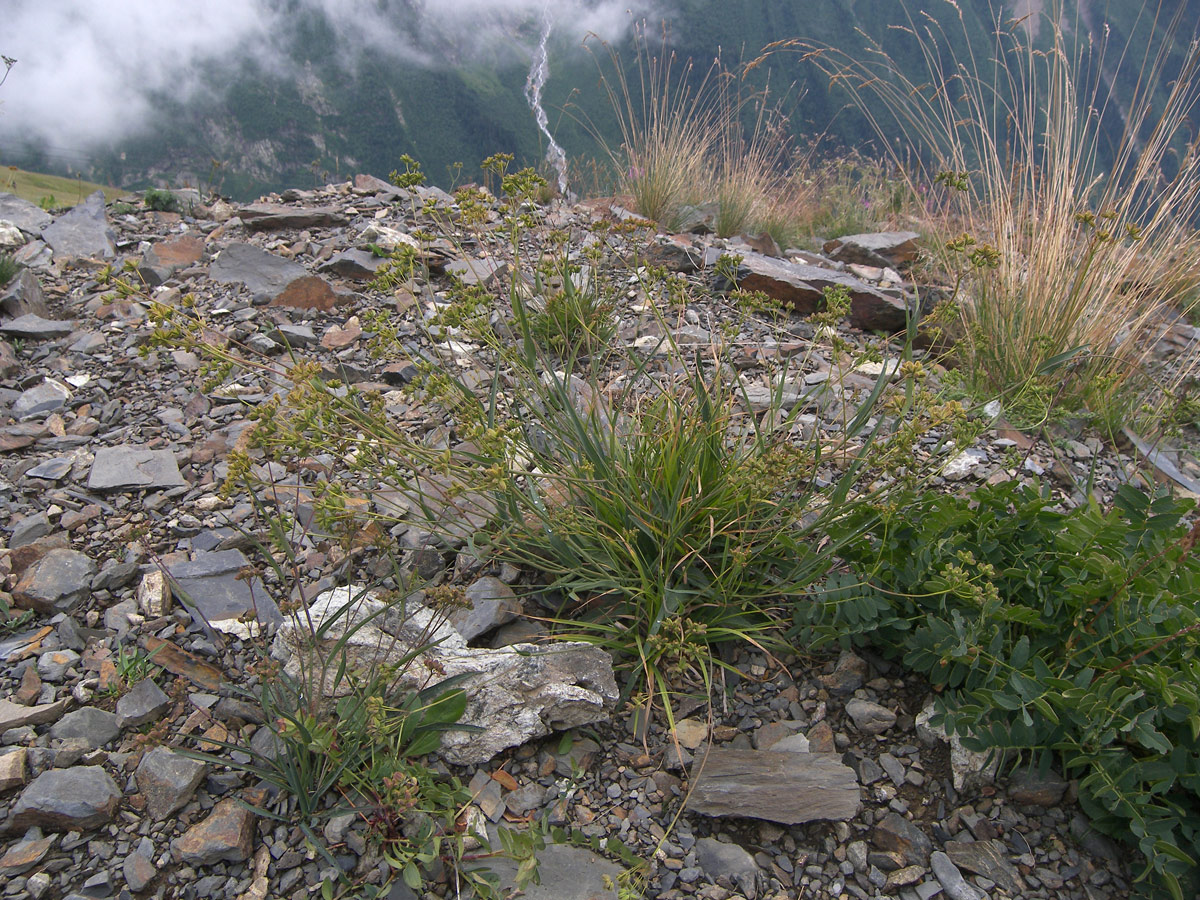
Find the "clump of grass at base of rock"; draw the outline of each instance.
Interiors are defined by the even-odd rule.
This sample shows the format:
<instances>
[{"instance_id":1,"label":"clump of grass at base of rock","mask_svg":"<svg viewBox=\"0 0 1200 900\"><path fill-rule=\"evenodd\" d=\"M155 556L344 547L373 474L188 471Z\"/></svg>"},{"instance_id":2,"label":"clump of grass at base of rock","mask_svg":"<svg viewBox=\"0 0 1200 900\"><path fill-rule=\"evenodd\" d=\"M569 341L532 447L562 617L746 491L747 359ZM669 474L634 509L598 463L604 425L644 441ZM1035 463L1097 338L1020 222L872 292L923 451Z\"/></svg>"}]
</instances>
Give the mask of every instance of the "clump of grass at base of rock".
<instances>
[{"instance_id":1,"label":"clump of grass at base of rock","mask_svg":"<svg viewBox=\"0 0 1200 900\"><path fill-rule=\"evenodd\" d=\"M847 538L840 555L850 567L796 607L796 638L803 643L868 644L928 678L942 691L935 720L973 749L1016 754L1030 765L1046 768L1056 759L1068 777L1079 779L1080 803L1096 827L1137 847L1148 861L1142 874L1180 900L1200 858L1200 606L1200 561L1193 554L1200 527L1183 524L1195 504L1123 487L1108 513L1093 505L1062 512L1055 509L1048 494L1014 482L975 489L969 496L923 495L897 496L872 519L860 509L834 525L833 535Z\"/></svg>"}]
</instances>

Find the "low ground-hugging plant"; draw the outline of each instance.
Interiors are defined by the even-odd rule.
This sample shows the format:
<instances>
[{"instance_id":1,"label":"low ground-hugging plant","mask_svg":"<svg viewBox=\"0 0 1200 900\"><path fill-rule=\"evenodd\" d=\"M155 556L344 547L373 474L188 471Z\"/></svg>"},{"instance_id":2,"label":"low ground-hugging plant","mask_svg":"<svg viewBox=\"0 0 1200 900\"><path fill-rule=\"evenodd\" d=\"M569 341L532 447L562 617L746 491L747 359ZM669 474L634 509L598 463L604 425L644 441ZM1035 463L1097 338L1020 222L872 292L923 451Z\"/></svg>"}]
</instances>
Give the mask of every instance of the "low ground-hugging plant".
<instances>
[{"instance_id":1,"label":"low ground-hugging plant","mask_svg":"<svg viewBox=\"0 0 1200 900\"><path fill-rule=\"evenodd\" d=\"M1014 482L978 489L968 497L916 495L895 499L872 524L854 512L843 524L870 529L868 539L851 538L842 554L851 572L830 579L824 592L797 612L801 640L868 643L928 677L942 693L937 704L942 724L972 748L1017 752L1030 765L1048 766L1054 757L1079 784L1081 805L1101 830L1136 845L1147 858L1143 878L1153 873L1176 899L1195 875L1200 854L1200 563L1192 553L1200 528L1184 522L1194 505L1160 494L1152 498L1128 486L1118 492L1115 509L1105 512L1094 505L1062 513L1046 494Z\"/></svg>"}]
</instances>

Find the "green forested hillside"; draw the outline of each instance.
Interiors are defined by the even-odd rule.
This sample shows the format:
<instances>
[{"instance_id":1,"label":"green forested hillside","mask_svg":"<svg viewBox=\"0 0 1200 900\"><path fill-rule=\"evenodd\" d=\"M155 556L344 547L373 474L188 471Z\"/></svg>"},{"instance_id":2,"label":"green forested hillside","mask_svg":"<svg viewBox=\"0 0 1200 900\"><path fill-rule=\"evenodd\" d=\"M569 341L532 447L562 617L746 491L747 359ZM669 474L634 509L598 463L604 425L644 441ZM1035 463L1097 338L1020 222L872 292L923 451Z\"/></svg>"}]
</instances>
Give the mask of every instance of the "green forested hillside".
<instances>
[{"instance_id":1,"label":"green forested hillside","mask_svg":"<svg viewBox=\"0 0 1200 900\"><path fill-rule=\"evenodd\" d=\"M536 21L508 39L518 51L479 59L452 46L429 48L437 65L418 65L384 53L363 51L352 59L330 51L334 31L318 12L297 15L290 34L281 37L293 62L290 73L271 72L250 58L236 66L213 67L205 76L214 89L185 107L163 96L158 104L162 119L150 133L94 150L89 179L132 187L155 181L213 184L233 196L249 196L267 189L321 182L360 171L386 176L404 152L422 161L432 181L448 184L451 164L461 161L465 179L476 178L478 161L494 152L512 152L522 164L540 161L544 148L523 93L529 57L537 38ZM752 0L672 0L664 38L679 58L694 58L693 79L699 79L717 56L731 71L772 42L792 38L825 43L859 54L874 39L900 64L917 73L923 65L917 44L905 30L910 15L898 0L808 0L804 3ZM597 80L614 74L606 46L561 38L551 40L551 76L544 95L552 129L571 157L596 156L597 146L581 119L615 143L619 136ZM789 114L791 132L805 147L819 134L830 149L864 144L874 138L859 117L846 108L846 94L830 90L825 77L797 53L779 53L750 73L755 87L767 84ZM1136 51L1161 43L1163 25L1156 28L1142 4L1064 1L1063 15L1074 35L1100 41L1106 25L1114 63L1127 43ZM942 25L961 53L968 44L984 63L994 47L993 11L986 1L937 3L909 4L919 27ZM10 161L47 171L54 166L32 145ZM1127 60L1115 83L1117 95L1132 95L1138 67ZM629 77L636 83L636 51L629 41L616 48ZM1185 0L1186 36L1200 17L1200 0ZM648 47L659 53L664 26L647 22ZM1110 113L1110 128L1120 129L1120 117Z\"/></svg>"}]
</instances>

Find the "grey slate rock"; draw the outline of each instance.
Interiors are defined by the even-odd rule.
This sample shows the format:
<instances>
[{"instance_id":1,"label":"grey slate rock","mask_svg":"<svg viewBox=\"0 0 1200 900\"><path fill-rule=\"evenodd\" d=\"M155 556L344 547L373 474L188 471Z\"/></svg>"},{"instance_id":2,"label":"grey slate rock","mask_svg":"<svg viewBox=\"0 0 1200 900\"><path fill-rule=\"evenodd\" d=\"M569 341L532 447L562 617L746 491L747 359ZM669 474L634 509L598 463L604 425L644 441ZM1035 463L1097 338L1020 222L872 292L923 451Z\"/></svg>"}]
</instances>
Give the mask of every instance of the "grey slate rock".
<instances>
[{"instance_id":1,"label":"grey slate rock","mask_svg":"<svg viewBox=\"0 0 1200 900\"><path fill-rule=\"evenodd\" d=\"M323 273L330 273L359 281L368 281L374 279L379 268L386 260L369 251L354 249L350 249L340 253L321 265L318 270Z\"/></svg>"},{"instance_id":2,"label":"grey slate rock","mask_svg":"<svg viewBox=\"0 0 1200 900\"><path fill-rule=\"evenodd\" d=\"M12 405L12 412L15 417L22 419L44 416L64 407L71 395L69 388L55 381L49 379L22 392Z\"/></svg>"},{"instance_id":3,"label":"grey slate rock","mask_svg":"<svg viewBox=\"0 0 1200 900\"><path fill-rule=\"evenodd\" d=\"M55 258L86 257L114 258L116 253L115 234L107 219L104 193L97 190L82 203L75 206L42 230L42 238L52 248Z\"/></svg>"},{"instance_id":4,"label":"grey slate rock","mask_svg":"<svg viewBox=\"0 0 1200 900\"><path fill-rule=\"evenodd\" d=\"M1062 799L1069 785L1058 773L1052 770L1043 775L1035 768L1023 767L1013 772L1010 778L1007 795L1015 802L1023 805L1036 806L1047 808L1057 805Z\"/></svg>"},{"instance_id":5,"label":"grey slate rock","mask_svg":"<svg viewBox=\"0 0 1200 900\"><path fill-rule=\"evenodd\" d=\"M846 713L852 720L856 728L864 734L875 735L883 733L895 724L897 717L895 713L872 701L856 698L849 701L846 705Z\"/></svg>"},{"instance_id":6,"label":"grey slate rock","mask_svg":"<svg viewBox=\"0 0 1200 900\"><path fill-rule=\"evenodd\" d=\"M622 867L584 848L548 842L546 847L538 853L540 884L526 886L521 895L522 900L618 900L617 880L622 871ZM489 868L501 877L502 887L511 885L517 864L511 859L497 857L489 861ZM493 841L493 846L499 846L499 841Z\"/></svg>"},{"instance_id":7,"label":"grey slate rock","mask_svg":"<svg viewBox=\"0 0 1200 900\"><path fill-rule=\"evenodd\" d=\"M80 661L81 657L76 651L68 649L46 651L39 655L37 666L38 673L43 680L52 683L61 682L69 671Z\"/></svg>"},{"instance_id":8,"label":"grey slate rock","mask_svg":"<svg viewBox=\"0 0 1200 900\"><path fill-rule=\"evenodd\" d=\"M138 790L146 799L148 813L154 821L161 821L188 802L205 776L205 765L200 761L187 758L165 747L157 747L145 754L138 766L135 774Z\"/></svg>"},{"instance_id":9,"label":"grey slate rock","mask_svg":"<svg viewBox=\"0 0 1200 900\"><path fill-rule=\"evenodd\" d=\"M968 882L947 854L941 851L934 851L930 858L930 864L934 874L949 900L987 900L987 894Z\"/></svg>"},{"instance_id":10,"label":"grey slate rock","mask_svg":"<svg viewBox=\"0 0 1200 900\"><path fill-rule=\"evenodd\" d=\"M860 790L854 771L832 754L742 750L714 748L696 760L691 771L693 791L687 807L694 812L710 816L735 816L760 819L785 824L796 824L819 820L851 820L860 808Z\"/></svg>"},{"instance_id":11,"label":"grey slate rock","mask_svg":"<svg viewBox=\"0 0 1200 900\"><path fill-rule=\"evenodd\" d=\"M41 283L33 272L25 267L18 275L0 294L0 314L15 318L28 314L46 317L49 313Z\"/></svg>"},{"instance_id":12,"label":"grey slate rock","mask_svg":"<svg viewBox=\"0 0 1200 900\"><path fill-rule=\"evenodd\" d=\"M878 295L878 291L851 275L823 267L796 263L755 253L744 253L736 274L737 286L749 290L760 290L781 302L789 305L801 314L811 314L817 311L823 301L825 287L846 287L852 297L861 294Z\"/></svg>"},{"instance_id":13,"label":"grey slate rock","mask_svg":"<svg viewBox=\"0 0 1200 900\"><path fill-rule=\"evenodd\" d=\"M91 829L110 822L122 797L121 791L103 768L98 766L78 766L68 769L52 769L42 773L24 790L11 810L10 822L14 828L27 828L33 826L62 831Z\"/></svg>"},{"instance_id":14,"label":"grey slate rock","mask_svg":"<svg viewBox=\"0 0 1200 900\"><path fill-rule=\"evenodd\" d=\"M238 550L195 552L192 559L168 564L166 570L171 579L173 592L177 589L183 594L182 600L189 610L195 610L209 625L222 630L235 630L241 625L236 621L248 612L255 612L261 625L279 625L284 618L257 576L247 579L238 577L242 569L250 567L250 561Z\"/></svg>"},{"instance_id":15,"label":"grey slate rock","mask_svg":"<svg viewBox=\"0 0 1200 900\"><path fill-rule=\"evenodd\" d=\"M883 850L898 853L904 858L906 865L927 865L932 847L932 841L919 827L895 812L890 812L874 826L871 838L874 845Z\"/></svg>"},{"instance_id":16,"label":"grey slate rock","mask_svg":"<svg viewBox=\"0 0 1200 900\"><path fill-rule=\"evenodd\" d=\"M316 334L310 326L303 325L281 324L276 330L270 333L271 338L277 342L293 348L305 347L315 345L318 340Z\"/></svg>"},{"instance_id":17,"label":"grey slate rock","mask_svg":"<svg viewBox=\"0 0 1200 900\"><path fill-rule=\"evenodd\" d=\"M117 703L118 724L120 728L137 727L157 720L162 717L170 706L170 698L152 679L146 678L134 685Z\"/></svg>"},{"instance_id":18,"label":"grey slate rock","mask_svg":"<svg viewBox=\"0 0 1200 900\"><path fill-rule=\"evenodd\" d=\"M269 203L260 203L239 208L236 213L248 230L255 231L274 230L288 228L329 227L345 224L347 220L340 210L333 207L300 207Z\"/></svg>"},{"instance_id":19,"label":"grey slate rock","mask_svg":"<svg viewBox=\"0 0 1200 900\"><path fill-rule=\"evenodd\" d=\"M508 263L488 258L483 259L463 259L455 260L446 265L445 272L469 286L481 285L486 287L492 285L508 271Z\"/></svg>"},{"instance_id":20,"label":"grey slate rock","mask_svg":"<svg viewBox=\"0 0 1200 900\"><path fill-rule=\"evenodd\" d=\"M168 450L150 450L131 445L119 445L97 449L87 484L90 490L118 490L161 489L187 486L187 482L181 476L173 453Z\"/></svg>"},{"instance_id":21,"label":"grey slate rock","mask_svg":"<svg viewBox=\"0 0 1200 900\"><path fill-rule=\"evenodd\" d=\"M255 298L271 299L279 294L292 282L309 274L302 265L275 255L250 244L234 243L227 246L209 266L209 275L212 280L222 284L239 283L244 285Z\"/></svg>"},{"instance_id":22,"label":"grey slate rock","mask_svg":"<svg viewBox=\"0 0 1200 900\"><path fill-rule=\"evenodd\" d=\"M81 739L87 742L89 749L99 749L117 738L120 731L117 715L92 707L84 707L63 716L50 730L51 739L63 741L75 739Z\"/></svg>"},{"instance_id":23,"label":"grey slate rock","mask_svg":"<svg viewBox=\"0 0 1200 900\"><path fill-rule=\"evenodd\" d=\"M58 481L65 477L72 469L74 461L71 457L57 457L46 461L26 471L25 475L29 478L37 478L52 481Z\"/></svg>"},{"instance_id":24,"label":"grey slate rock","mask_svg":"<svg viewBox=\"0 0 1200 900\"><path fill-rule=\"evenodd\" d=\"M469 641L515 619L523 611L511 587L493 576L484 576L466 588L467 608L456 610L449 616L449 622L465 639Z\"/></svg>"},{"instance_id":25,"label":"grey slate rock","mask_svg":"<svg viewBox=\"0 0 1200 900\"><path fill-rule=\"evenodd\" d=\"M48 614L71 611L87 594L91 577L96 571L96 564L84 553L64 548L54 548L25 572L13 593L19 606Z\"/></svg>"},{"instance_id":26,"label":"grey slate rock","mask_svg":"<svg viewBox=\"0 0 1200 900\"><path fill-rule=\"evenodd\" d=\"M52 528L45 513L41 512L26 516L12 525L11 534L8 543L9 549L16 549L27 545L49 534Z\"/></svg>"},{"instance_id":27,"label":"grey slate rock","mask_svg":"<svg viewBox=\"0 0 1200 900\"><path fill-rule=\"evenodd\" d=\"M694 847L697 863L714 881L721 875L727 875L736 883L749 900L753 900L757 892L757 880L760 870L752 854L737 844L725 843L710 837L698 839Z\"/></svg>"},{"instance_id":28,"label":"grey slate rock","mask_svg":"<svg viewBox=\"0 0 1200 900\"><path fill-rule=\"evenodd\" d=\"M880 267L899 267L911 262L918 252L917 240L921 237L917 232L906 231L902 232L880 232L849 235L827 241L823 247L825 254L835 261L847 263Z\"/></svg>"},{"instance_id":29,"label":"grey slate rock","mask_svg":"<svg viewBox=\"0 0 1200 900\"><path fill-rule=\"evenodd\" d=\"M25 233L32 235L38 234L53 221L53 217L36 205L11 193L0 192L0 220L12 222Z\"/></svg>"},{"instance_id":30,"label":"grey slate rock","mask_svg":"<svg viewBox=\"0 0 1200 900\"><path fill-rule=\"evenodd\" d=\"M151 860L138 851L127 856L122 865L122 871L126 884L130 891L136 894L144 890L157 874L157 869Z\"/></svg>"},{"instance_id":31,"label":"grey slate rock","mask_svg":"<svg viewBox=\"0 0 1200 900\"><path fill-rule=\"evenodd\" d=\"M945 845L945 852L959 869L968 871L989 879L1014 896L1019 896L1027 889L1016 868L1008 859L999 841L948 841Z\"/></svg>"},{"instance_id":32,"label":"grey slate rock","mask_svg":"<svg viewBox=\"0 0 1200 900\"><path fill-rule=\"evenodd\" d=\"M866 661L850 651L841 651L832 674L820 676L821 684L828 689L831 695L838 697L849 696L862 686L868 674L868 665Z\"/></svg>"},{"instance_id":33,"label":"grey slate rock","mask_svg":"<svg viewBox=\"0 0 1200 900\"><path fill-rule=\"evenodd\" d=\"M67 320L50 320L34 314L28 313L10 321L0 324L0 335L25 339L40 340L61 337L71 334L75 328L75 322Z\"/></svg>"}]
</instances>

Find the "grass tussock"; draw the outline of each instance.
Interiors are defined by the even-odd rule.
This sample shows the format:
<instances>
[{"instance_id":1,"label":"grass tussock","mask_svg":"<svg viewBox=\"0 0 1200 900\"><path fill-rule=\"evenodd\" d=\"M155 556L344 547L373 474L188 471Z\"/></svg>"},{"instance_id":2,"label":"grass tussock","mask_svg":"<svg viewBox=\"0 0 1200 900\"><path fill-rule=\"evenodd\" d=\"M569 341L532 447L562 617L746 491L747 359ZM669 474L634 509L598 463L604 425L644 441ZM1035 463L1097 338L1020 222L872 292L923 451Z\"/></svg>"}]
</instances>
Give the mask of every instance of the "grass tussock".
<instances>
[{"instance_id":1,"label":"grass tussock","mask_svg":"<svg viewBox=\"0 0 1200 900\"><path fill-rule=\"evenodd\" d=\"M1165 385L1151 380L1150 357L1159 323L1182 303L1194 302L1200 209L1200 156L1184 136L1200 95L1200 48L1194 40L1173 67L1168 57L1169 39L1117 84L1132 83L1133 88L1110 90L1110 79L1135 55L1130 47L1093 46L1075 38L1054 12L1040 30L1044 40L1034 44L1022 23L996 21L996 46L960 51L934 17L923 14L902 29L919 48L928 70L926 83L913 83L880 45L860 60L827 48L789 47L811 53L830 76L848 86L859 111L883 134L892 124L881 110L890 111L924 162L910 185L930 200L929 226L938 263L953 278L964 338L959 344L964 370L976 391L1043 414L1055 405L1089 409L1111 426L1161 412L1175 388L1193 372L1198 357L1191 352ZM1165 21L1151 8L1155 28L1177 37L1182 20ZM1111 122L1124 117L1118 140L1110 149Z\"/></svg>"},{"instance_id":2,"label":"grass tussock","mask_svg":"<svg viewBox=\"0 0 1200 900\"><path fill-rule=\"evenodd\" d=\"M693 223L698 213L719 237L766 231L784 248L851 233L874 230L898 211L899 184L884 164L857 153L831 161L819 155L820 140L801 152L794 144L783 98L774 96L769 83L757 88L748 77L757 66L755 61L730 70L719 58L701 76L692 61L679 61L664 40L653 48L641 32L636 39L636 66L625 66L615 50L605 44L611 74L603 74L600 82L618 122L619 144L592 127L616 176L615 190L627 198L636 212L671 231Z\"/></svg>"}]
</instances>

